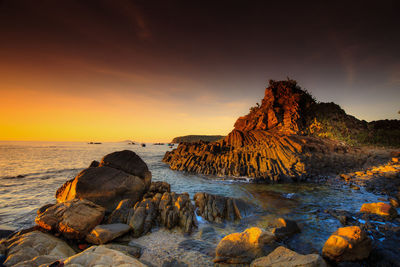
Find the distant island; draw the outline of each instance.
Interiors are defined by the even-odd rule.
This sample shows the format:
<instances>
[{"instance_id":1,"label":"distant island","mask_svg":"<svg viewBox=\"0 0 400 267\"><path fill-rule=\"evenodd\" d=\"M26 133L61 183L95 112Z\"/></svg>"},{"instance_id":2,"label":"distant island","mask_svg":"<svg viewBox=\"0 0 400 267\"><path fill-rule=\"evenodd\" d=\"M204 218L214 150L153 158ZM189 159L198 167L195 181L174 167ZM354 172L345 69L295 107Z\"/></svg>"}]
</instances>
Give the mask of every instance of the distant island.
<instances>
[{"instance_id":1,"label":"distant island","mask_svg":"<svg viewBox=\"0 0 400 267\"><path fill-rule=\"evenodd\" d=\"M225 138L225 136L219 135L187 135L185 136L176 137L170 142L173 143L178 143L187 142L191 143L194 142L203 141L212 142L220 140L224 138Z\"/></svg>"}]
</instances>

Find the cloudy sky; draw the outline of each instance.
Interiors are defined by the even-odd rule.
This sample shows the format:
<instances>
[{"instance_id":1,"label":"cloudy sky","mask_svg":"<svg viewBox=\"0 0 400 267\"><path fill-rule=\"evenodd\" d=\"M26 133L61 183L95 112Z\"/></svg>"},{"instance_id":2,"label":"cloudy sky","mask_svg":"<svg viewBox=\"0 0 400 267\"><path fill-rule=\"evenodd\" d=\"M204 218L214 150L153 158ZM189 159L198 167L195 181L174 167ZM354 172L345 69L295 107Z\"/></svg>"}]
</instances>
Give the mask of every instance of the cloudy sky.
<instances>
[{"instance_id":1,"label":"cloudy sky","mask_svg":"<svg viewBox=\"0 0 400 267\"><path fill-rule=\"evenodd\" d=\"M398 119L400 107L400 6L399 1L232 1L152 1L104 0L94 1L72 0L0 0L0 90L1 96L0 115L0 140L116 141L126 139L141 141L169 141L172 137L189 134L227 134L232 128L237 117L246 114L249 108L262 99L268 79L294 78L320 101L337 103L350 114L368 121L380 119Z\"/></svg>"}]
</instances>

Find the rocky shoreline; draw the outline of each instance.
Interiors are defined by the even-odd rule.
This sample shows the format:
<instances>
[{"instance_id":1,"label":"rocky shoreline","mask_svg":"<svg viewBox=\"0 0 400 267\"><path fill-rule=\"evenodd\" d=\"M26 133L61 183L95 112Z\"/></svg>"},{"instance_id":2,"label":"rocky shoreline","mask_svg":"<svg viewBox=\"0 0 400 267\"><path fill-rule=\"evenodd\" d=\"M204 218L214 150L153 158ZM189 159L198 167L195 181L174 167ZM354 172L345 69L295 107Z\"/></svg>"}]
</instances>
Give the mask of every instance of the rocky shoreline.
<instances>
[{"instance_id":1,"label":"rocky shoreline","mask_svg":"<svg viewBox=\"0 0 400 267\"><path fill-rule=\"evenodd\" d=\"M260 105L250 108L250 113L237 119L233 130L222 140L211 142L180 143L176 149L166 152L163 161L169 165L171 169L193 173L208 175L214 177L247 177L255 181L272 182L286 182L311 180L320 175L330 175L362 169L390 160L390 154L384 149L376 153L375 149L368 149L365 145L374 141L373 145L389 145L398 146L400 142L399 129L400 121L390 121L380 123L374 122L372 126L347 114L338 106L333 103L319 103L308 93L299 87L294 80L286 81L270 81L269 87L265 89L265 95Z\"/></svg>"},{"instance_id":2,"label":"rocky shoreline","mask_svg":"<svg viewBox=\"0 0 400 267\"><path fill-rule=\"evenodd\" d=\"M151 174L146 165L134 152L125 150L107 155L100 162L94 163L58 189L56 195L57 203L43 206L37 210L36 226L7 236L0 241L0 252L3 266L93 266L100 264L107 266L273 266L328 266L332 265L347 266L399 266L400 218L397 213L398 201L398 187L393 185L398 183L400 171L398 157L394 157L388 164L369 168L362 172L343 174L337 179L345 183L357 184L370 188L376 184L374 193L385 193L390 197L381 203L366 203L355 213L337 210L325 210L326 214L339 221L343 227L336 230L332 228L332 236L327 239L322 251L304 255L292 250L289 244L294 236L301 235L301 228L295 221L281 217L277 217L261 228L249 224L244 231L222 236L211 227L198 229L198 219L206 220L213 224L223 224L229 222L240 222L258 209L254 204L238 199L199 192L191 199L188 194L177 194L171 191L170 185L164 182L151 182ZM385 188L394 187L388 194ZM391 186L387 186L389 181L393 181Z\"/></svg>"}]
</instances>

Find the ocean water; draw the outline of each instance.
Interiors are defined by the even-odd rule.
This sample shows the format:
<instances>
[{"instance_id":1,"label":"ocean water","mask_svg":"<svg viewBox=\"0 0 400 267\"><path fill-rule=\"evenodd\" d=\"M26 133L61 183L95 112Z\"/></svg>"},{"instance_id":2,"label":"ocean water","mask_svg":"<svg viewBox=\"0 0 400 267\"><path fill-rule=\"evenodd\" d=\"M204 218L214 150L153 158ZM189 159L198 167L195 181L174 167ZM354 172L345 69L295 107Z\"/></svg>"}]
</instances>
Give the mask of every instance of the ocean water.
<instances>
[{"instance_id":1,"label":"ocean water","mask_svg":"<svg viewBox=\"0 0 400 267\"><path fill-rule=\"evenodd\" d=\"M162 160L164 153L171 149L166 145L157 145L149 144L145 147L123 143L106 143L95 145L83 143L61 142L0 142L0 228L22 229L34 225L34 219L38 208L45 204L55 202L55 192L64 182L72 178L94 160L99 160L108 153L127 149L136 152L148 165L153 177L153 181L165 181L171 184L171 190L178 193L187 192L192 196L197 192L204 192L245 199L254 203L260 207L258 211L244 219L239 223L231 223L222 225L212 224L199 218L200 228L207 226L213 226L221 236L253 226L264 227L270 219L279 216L296 220L303 231L292 241L297 244L297 249L306 252L320 250L326 239L341 225L337 220L323 212L326 209L342 209L350 211L358 211L364 202L376 202L379 197L363 190L355 191L343 186L321 185L302 183L268 185L230 182L170 170Z\"/></svg>"}]
</instances>

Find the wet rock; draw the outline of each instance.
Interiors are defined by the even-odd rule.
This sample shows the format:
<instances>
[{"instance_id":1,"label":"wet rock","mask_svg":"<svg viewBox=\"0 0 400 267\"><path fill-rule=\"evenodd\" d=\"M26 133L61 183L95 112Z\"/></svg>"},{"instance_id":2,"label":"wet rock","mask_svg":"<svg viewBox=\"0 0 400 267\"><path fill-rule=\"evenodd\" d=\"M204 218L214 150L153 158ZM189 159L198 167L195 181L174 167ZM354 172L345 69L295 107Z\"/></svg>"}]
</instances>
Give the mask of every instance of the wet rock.
<instances>
[{"instance_id":1,"label":"wet rock","mask_svg":"<svg viewBox=\"0 0 400 267\"><path fill-rule=\"evenodd\" d=\"M105 212L104 208L97 205L87 200L74 199L61 203L57 204L48 208L43 212L37 215L35 222L41 227L50 231L55 231L60 233L67 238L72 239L82 239L97 225L102 221Z\"/></svg>"},{"instance_id":2,"label":"wet rock","mask_svg":"<svg viewBox=\"0 0 400 267\"><path fill-rule=\"evenodd\" d=\"M197 227L197 222L195 214L194 215L195 208L191 202L188 193L179 194L171 193L166 193L163 194L159 204L160 221L166 228L171 229L176 226L178 226L186 233L192 233L193 229Z\"/></svg>"},{"instance_id":3,"label":"wet rock","mask_svg":"<svg viewBox=\"0 0 400 267\"><path fill-rule=\"evenodd\" d=\"M125 234L131 230L130 226L126 224L116 223L118 224L113 224L97 225L86 237L86 241L90 243L100 245L98 244L103 244L107 243L116 238Z\"/></svg>"},{"instance_id":4,"label":"wet rock","mask_svg":"<svg viewBox=\"0 0 400 267\"><path fill-rule=\"evenodd\" d=\"M124 254L131 257L140 258L143 248L139 246L125 245L110 243L103 245L103 246L110 249L116 250L123 253Z\"/></svg>"},{"instance_id":5,"label":"wet rock","mask_svg":"<svg viewBox=\"0 0 400 267\"><path fill-rule=\"evenodd\" d=\"M322 251L322 255L330 260L339 262L342 261L353 261L360 260L364 259L368 257L372 249L371 243L371 239L367 235L360 227L356 226L349 226L347 227L340 228L330 236L324 245Z\"/></svg>"},{"instance_id":6,"label":"wet rock","mask_svg":"<svg viewBox=\"0 0 400 267\"><path fill-rule=\"evenodd\" d=\"M201 216L205 219L212 222L222 223L226 220L230 221L239 220L242 218L241 212L238 207L238 203L240 202L241 206L245 208L242 210L251 209L249 204L243 202L243 200L227 197L200 192L194 195L195 204L198 209L197 214Z\"/></svg>"},{"instance_id":7,"label":"wet rock","mask_svg":"<svg viewBox=\"0 0 400 267\"><path fill-rule=\"evenodd\" d=\"M391 205L395 208L398 208L400 205L398 199L394 198L389 198L389 201Z\"/></svg>"},{"instance_id":8,"label":"wet rock","mask_svg":"<svg viewBox=\"0 0 400 267\"><path fill-rule=\"evenodd\" d=\"M201 229L200 228L199 234L201 239L208 241L216 241L218 238L218 234L213 227L207 226Z\"/></svg>"},{"instance_id":9,"label":"wet rock","mask_svg":"<svg viewBox=\"0 0 400 267\"><path fill-rule=\"evenodd\" d=\"M135 204L134 200L130 199L123 199L125 200L121 200L115 210L107 217L106 222L109 224L117 223L121 223L128 224L128 222L130 218L133 214L132 215L132 211Z\"/></svg>"},{"instance_id":10,"label":"wet rock","mask_svg":"<svg viewBox=\"0 0 400 267\"><path fill-rule=\"evenodd\" d=\"M8 252L6 261L4 263L5 266L12 266L18 264L21 266L35 266L35 263L48 264L55 260L69 257L75 254L75 251L63 241L51 235L37 231L33 231L7 240L7 246ZM42 256L39 258L35 257Z\"/></svg>"},{"instance_id":11,"label":"wet rock","mask_svg":"<svg viewBox=\"0 0 400 267\"><path fill-rule=\"evenodd\" d=\"M136 259L132 257L128 256L121 252L113 249L110 249L104 246L92 246L84 251L69 258L60 262L59 266L83 267L106 266L125 266L144 267L146 266Z\"/></svg>"},{"instance_id":12,"label":"wet rock","mask_svg":"<svg viewBox=\"0 0 400 267\"><path fill-rule=\"evenodd\" d=\"M50 204L46 204L37 210L37 215L41 214L42 213L47 209L55 205L56 204L51 203Z\"/></svg>"},{"instance_id":13,"label":"wet rock","mask_svg":"<svg viewBox=\"0 0 400 267\"><path fill-rule=\"evenodd\" d=\"M267 256L258 258L251 263L250 267L276 267L280 266L291 267L323 267L327 266L325 262L321 256L317 254L302 255L288 249L282 246L277 248Z\"/></svg>"},{"instance_id":14,"label":"wet rock","mask_svg":"<svg viewBox=\"0 0 400 267\"><path fill-rule=\"evenodd\" d=\"M297 233L298 233L302 232L295 221L282 218L276 218L276 219L272 221L269 225L270 229L269 230L274 234L277 239L284 239L289 237Z\"/></svg>"},{"instance_id":15,"label":"wet rock","mask_svg":"<svg viewBox=\"0 0 400 267\"><path fill-rule=\"evenodd\" d=\"M363 204L360 210L360 212L365 213L369 213L376 214L382 216L386 216L390 218L398 217L397 216L397 211L391 205L381 202L377 202L379 203L367 203Z\"/></svg>"},{"instance_id":16,"label":"wet rock","mask_svg":"<svg viewBox=\"0 0 400 267\"><path fill-rule=\"evenodd\" d=\"M180 249L181 248L185 250L188 250L197 251L203 254L213 257L215 256L215 245L212 244L207 242L194 239L187 239L178 244Z\"/></svg>"},{"instance_id":17,"label":"wet rock","mask_svg":"<svg viewBox=\"0 0 400 267\"><path fill-rule=\"evenodd\" d=\"M0 229L0 239L2 238L6 238L13 234L15 232L14 230L4 229Z\"/></svg>"},{"instance_id":18,"label":"wet rock","mask_svg":"<svg viewBox=\"0 0 400 267\"><path fill-rule=\"evenodd\" d=\"M215 264L249 264L256 258L264 256L273 251L277 247L277 243L274 242L274 237L271 233L262 231L260 228L255 227L246 229L243 233L234 233L224 237L219 243L216 249L216 256L214 260Z\"/></svg>"}]
</instances>

